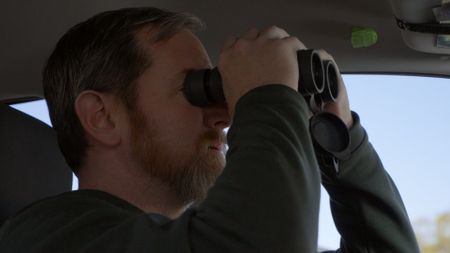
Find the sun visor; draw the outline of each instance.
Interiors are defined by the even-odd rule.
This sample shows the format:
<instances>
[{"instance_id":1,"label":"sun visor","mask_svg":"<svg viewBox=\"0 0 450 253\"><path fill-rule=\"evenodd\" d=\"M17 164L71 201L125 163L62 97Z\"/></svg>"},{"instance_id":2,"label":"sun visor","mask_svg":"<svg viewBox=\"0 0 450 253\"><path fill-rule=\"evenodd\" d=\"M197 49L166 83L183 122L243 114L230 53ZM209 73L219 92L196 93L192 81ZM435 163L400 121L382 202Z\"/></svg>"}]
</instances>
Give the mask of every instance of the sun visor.
<instances>
[{"instance_id":1,"label":"sun visor","mask_svg":"<svg viewBox=\"0 0 450 253\"><path fill-rule=\"evenodd\" d=\"M407 46L415 50L428 53L450 55L450 0L419 0L415 1L407 0L391 0L391 4L404 41Z\"/></svg>"}]
</instances>

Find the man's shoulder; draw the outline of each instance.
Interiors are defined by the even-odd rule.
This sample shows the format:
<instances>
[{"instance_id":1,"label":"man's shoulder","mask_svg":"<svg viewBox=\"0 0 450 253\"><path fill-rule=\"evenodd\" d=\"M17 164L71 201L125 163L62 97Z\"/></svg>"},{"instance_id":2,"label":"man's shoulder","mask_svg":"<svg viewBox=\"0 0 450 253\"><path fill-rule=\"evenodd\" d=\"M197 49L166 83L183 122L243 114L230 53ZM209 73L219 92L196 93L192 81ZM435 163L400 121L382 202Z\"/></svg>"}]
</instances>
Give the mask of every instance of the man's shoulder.
<instances>
[{"instance_id":1,"label":"man's shoulder","mask_svg":"<svg viewBox=\"0 0 450 253\"><path fill-rule=\"evenodd\" d=\"M80 244L83 240L88 240L100 234L130 218L143 213L142 211L123 200L107 193L94 190L82 190L78 191L68 192L41 200L32 204L21 211L15 216L6 221L0 229L0 249L15 249L10 252L26 251L41 244L42 247L44 241L53 247L59 246L63 247L64 241L72 241ZM19 241L27 242L27 244L20 244Z\"/></svg>"},{"instance_id":2,"label":"man's shoulder","mask_svg":"<svg viewBox=\"0 0 450 253\"><path fill-rule=\"evenodd\" d=\"M20 230L25 231L32 228L38 228L38 230L47 231L53 229L71 226L82 226L93 222L97 223L102 222L111 224L128 218L131 216L142 213L142 211L121 199L105 192L94 190L81 190L64 193L40 200L30 205L23 209L5 223L1 230Z\"/></svg>"},{"instance_id":3,"label":"man's shoulder","mask_svg":"<svg viewBox=\"0 0 450 253\"><path fill-rule=\"evenodd\" d=\"M31 213L35 216L41 214L46 214L55 213L68 215L73 214L82 214L86 212L91 212L95 210L100 210L114 212L126 212L137 213L141 211L124 200L105 192L96 190L79 190L75 191L67 192L40 200L28 206L18 213L15 217L23 216Z\"/></svg>"}]
</instances>

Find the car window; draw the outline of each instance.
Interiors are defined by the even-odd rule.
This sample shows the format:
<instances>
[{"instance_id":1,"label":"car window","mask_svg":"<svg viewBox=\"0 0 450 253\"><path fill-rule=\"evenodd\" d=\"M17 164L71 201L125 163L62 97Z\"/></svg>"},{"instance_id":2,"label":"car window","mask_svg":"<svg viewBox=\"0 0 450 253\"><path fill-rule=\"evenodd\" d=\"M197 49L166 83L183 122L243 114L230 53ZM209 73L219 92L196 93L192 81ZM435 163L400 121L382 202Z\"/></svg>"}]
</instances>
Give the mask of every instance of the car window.
<instances>
[{"instance_id":1,"label":"car window","mask_svg":"<svg viewBox=\"0 0 450 253\"><path fill-rule=\"evenodd\" d=\"M423 252L440 252L431 250L450 245L450 202L448 198L450 194L450 162L448 158L450 138L450 100L448 96L450 92L450 79L425 77L382 75L344 75L350 100L351 108L359 114L362 124L366 129L369 135L369 139L377 151L383 162L384 166L396 183L413 224ZM324 189L322 195L319 228L319 246L324 249L335 249L339 247L339 235L336 231L329 209L329 199ZM50 125L46 103L42 100L33 102L11 105L41 120ZM74 176L73 190L78 188L78 182Z\"/></svg>"},{"instance_id":2,"label":"car window","mask_svg":"<svg viewBox=\"0 0 450 253\"><path fill-rule=\"evenodd\" d=\"M450 244L450 186L450 159L448 159L450 138L450 100L448 96L450 89L450 80L442 78L382 75L345 75L344 77L348 91L351 108L359 114L362 124L368 132L369 139L381 158L384 166L394 180L400 192L422 248L422 252L434 253L448 252ZM339 246L339 236L334 229L329 211L328 198L323 191L321 204L320 235L320 245L333 250ZM448 247L443 250L438 247Z\"/></svg>"}]
</instances>

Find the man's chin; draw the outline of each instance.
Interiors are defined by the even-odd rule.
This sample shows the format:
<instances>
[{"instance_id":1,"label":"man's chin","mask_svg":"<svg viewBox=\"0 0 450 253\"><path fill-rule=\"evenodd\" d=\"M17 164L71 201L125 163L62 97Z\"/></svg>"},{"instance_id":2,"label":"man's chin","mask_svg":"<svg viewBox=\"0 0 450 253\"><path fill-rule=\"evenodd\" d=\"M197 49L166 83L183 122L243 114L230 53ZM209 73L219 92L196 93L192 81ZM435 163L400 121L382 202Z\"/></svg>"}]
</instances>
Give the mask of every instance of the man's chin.
<instances>
[{"instance_id":1,"label":"man's chin","mask_svg":"<svg viewBox=\"0 0 450 253\"><path fill-rule=\"evenodd\" d=\"M203 153L199 159L185 166L181 166L176 169L172 168L178 171L177 175L171 180L171 185L175 190L181 201L186 204L202 202L205 199L209 190L214 184L219 176L223 171L225 164L225 157L223 153L215 151Z\"/></svg>"},{"instance_id":2,"label":"man's chin","mask_svg":"<svg viewBox=\"0 0 450 253\"><path fill-rule=\"evenodd\" d=\"M226 162L225 155L222 151L216 150L212 151L209 151L213 154L209 157L209 160L206 164L210 165L206 168L207 170L217 174L216 177L217 177L221 174L224 169Z\"/></svg>"}]
</instances>

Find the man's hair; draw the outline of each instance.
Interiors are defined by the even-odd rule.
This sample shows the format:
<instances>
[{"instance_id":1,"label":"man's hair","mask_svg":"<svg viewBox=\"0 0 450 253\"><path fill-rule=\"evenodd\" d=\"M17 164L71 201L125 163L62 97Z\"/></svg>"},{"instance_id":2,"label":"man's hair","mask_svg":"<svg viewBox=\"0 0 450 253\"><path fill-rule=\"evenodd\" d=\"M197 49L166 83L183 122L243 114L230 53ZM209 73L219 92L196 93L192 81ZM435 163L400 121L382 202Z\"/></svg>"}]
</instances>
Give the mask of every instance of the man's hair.
<instances>
[{"instance_id":1,"label":"man's hair","mask_svg":"<svg viewBox=\"0 0 450 253\"><path fill-rule=\"evenodd\" d=\"M85 133L76 113L74 104L77 97L82 91L89 90L114 94L131 111L134 107L136 98L135 81L151 64L151 58L137 38L137 33L146 28L150 30L149 44L168 39L176 33L184 29L188 29L195 32L203 28L203 24L198 18L186 13L175 13L160 9L147 7L148 8L130 8L104 12L97 15L73 27L60 39L48 60L43 71L43 82L44 92L53 126L56 131L60 148L68 164L76 174L83 163L88 143L85 137Z\"/></svg>"}]
</instances>

